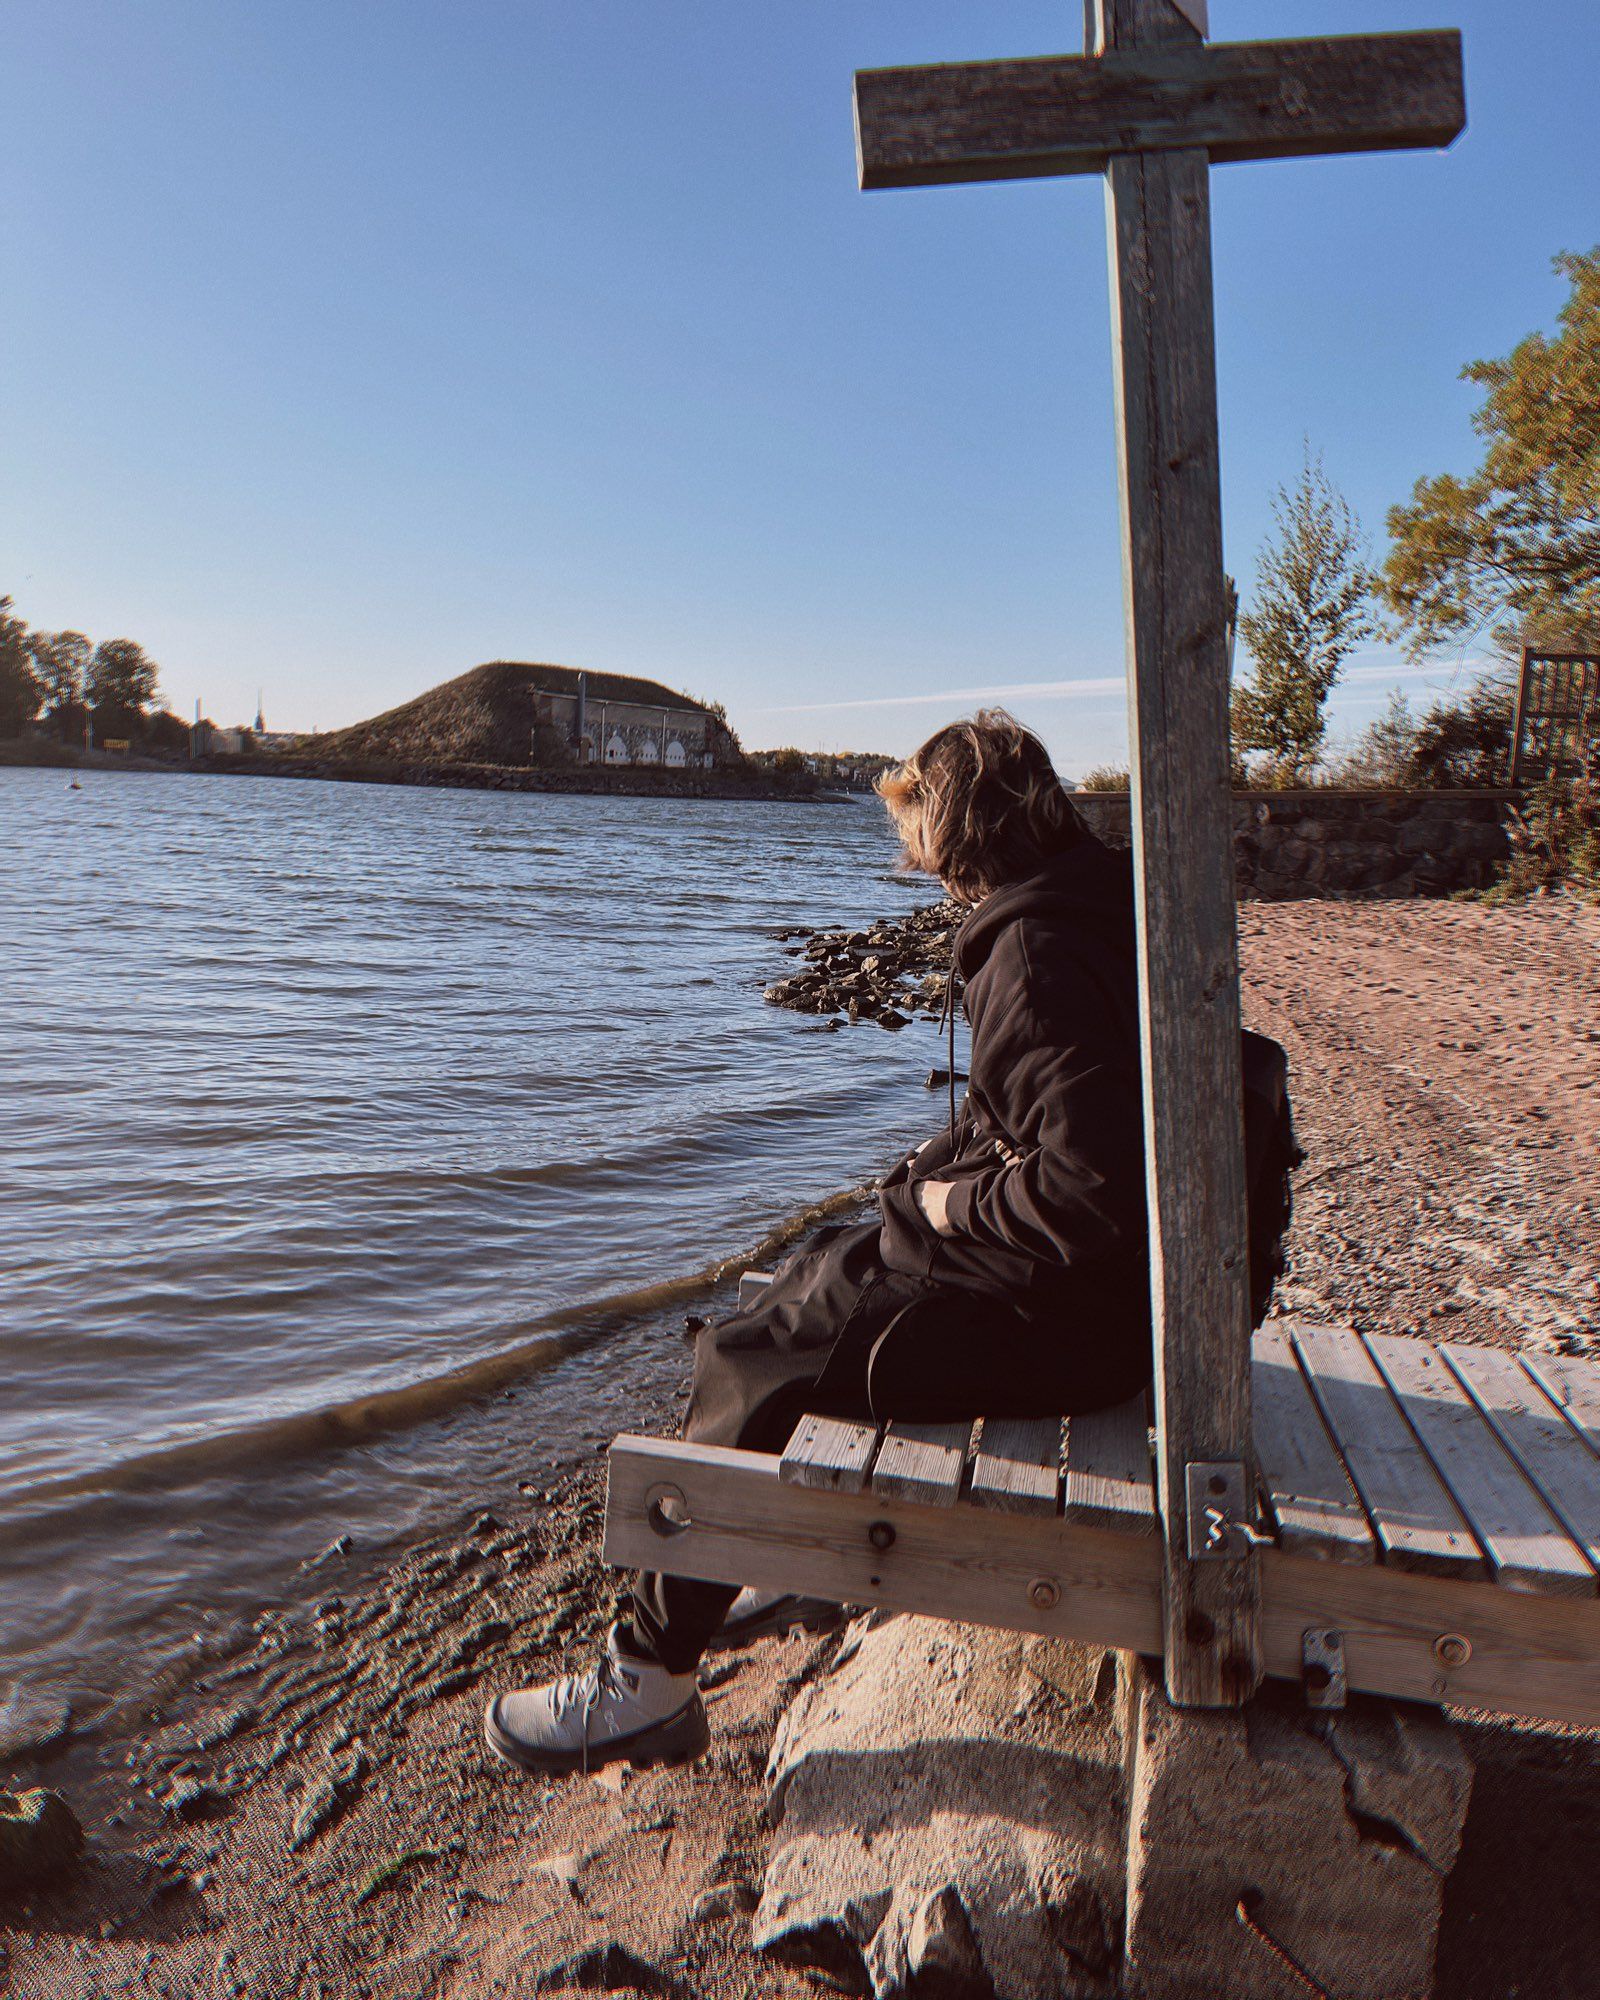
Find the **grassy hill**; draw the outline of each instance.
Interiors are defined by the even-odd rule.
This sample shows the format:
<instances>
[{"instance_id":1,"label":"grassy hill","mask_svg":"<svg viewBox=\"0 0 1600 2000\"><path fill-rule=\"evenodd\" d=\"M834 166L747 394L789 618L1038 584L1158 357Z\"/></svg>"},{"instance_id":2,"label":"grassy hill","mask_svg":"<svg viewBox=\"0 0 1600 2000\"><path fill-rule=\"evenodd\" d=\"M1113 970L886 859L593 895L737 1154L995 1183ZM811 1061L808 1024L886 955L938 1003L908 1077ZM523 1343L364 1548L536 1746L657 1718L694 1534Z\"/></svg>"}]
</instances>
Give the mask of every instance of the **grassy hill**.
<instances>
[{"instance_id":1,"label":"grassy hill","mask_svg":"<svg viewBox=\"0 0 1600 2000\"><path fill-rule=\"evenodd\" d=\"M540 663L498 661L481 665L367 721L315 738L316 755L333 760L525 766L529 760L535 692L575 694L580 670ZM592 672L587 675L589 704L633 702L675 709L705 707L656 682L625 676ZM304 738L297 749L302 753L312 745Z\"/></svg>"}]
</instances>

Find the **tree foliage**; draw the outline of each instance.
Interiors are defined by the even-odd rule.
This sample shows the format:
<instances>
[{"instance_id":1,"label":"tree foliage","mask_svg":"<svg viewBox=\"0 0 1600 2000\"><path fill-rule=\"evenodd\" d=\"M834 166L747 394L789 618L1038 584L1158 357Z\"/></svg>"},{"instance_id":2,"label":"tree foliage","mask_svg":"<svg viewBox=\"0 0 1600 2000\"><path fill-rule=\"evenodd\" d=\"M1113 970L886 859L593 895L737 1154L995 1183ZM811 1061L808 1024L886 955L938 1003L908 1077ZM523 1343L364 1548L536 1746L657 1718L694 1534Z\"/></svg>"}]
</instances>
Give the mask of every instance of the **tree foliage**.
<instances>
[{"instance_id":1,"label":"tree foliage","mask_svg":"<svg viewBox=\"0 0 1600 2000\"><path fill-rule=\"evenodd\" d=\"M95 711L99 733L137 729L158 695L158 668L137 642L127 639L114 639L101 642L94 650L86 671L85 698Z\"/></svg>"},{"instance_id":2,"label":"tree foliage","mask_svg":"<svg viewBox=\"0 0 1600 2000\"><path fill-rule=\"evenodd\" d=\"M64 741L78 734L81 729L86 681L94 647L83 633L69 630L53 633L33 631L29 643L34 672L41 685L43 704L49 721Z\"/></svg>"},{"instance_id":3,"label":"tree foliage","mask_svg":"<svg viewBox=\"0 0 1600 2000\"><path fill-rule=\"evenodd\" d=\"M1493 670L1477 679L1462 696L1441 699L1430 705L1418 722L1410 750L1406 783L1413 787L1435 789L1487 789L1505 784L1508 772L1515 696L1514 681L1502 670Z\"/></svg>"},{"instance_id":4,"label":"tree foliage","mask_svg":"<svg viewBox=\"0 0 1600 2000\"><path fill-rule=\"evenodd\" d=\"M1131 790L1131 774L1128 768L1108 765L1092 767L1079 783L1078 790L1090 793L1125 793Z\"/></svg>"},{"instance_id":5,"label":"tree foliage","mask_svg":"<svg viewBox=\"0 0 1600 2000\"><path fill-rule=\"evenodd\" d=\"M1417 481L1410 502L1390 509L1388 525L1393 545L1381 577L1385 601L1399 619L1412 654L1500 625L1531 619L1568 625L1600 621L1600 251L1562 255L1554 266L1572 285L1554 338L1533 332L1502 360L1471 363L1462 374L1486 392L1473 424L1487 443L1481 467L1467 479L1446 473Z\"/></svg>"},{"instance_id":6,"label":"tree foliage","mask_svg":"<svg viewBox=\"0 0 1600 2000\"><path fill-rule=\"evenodd\" d=\"M43 692L30 658L28 629L25 622L13 615L11 597L0 597L0 737L18 736L36 718L42 702Z\"/></svg>"},{"instance_id":7,"label":"tree foliage","mask_svg":"<svg viewBox=\"0 0 1600 2000\"><path fill-rule=\"evenodd\" d=\"M1342 754L1328 760L1321 781L1343 789L1492 789L1507 782L1516 683L1503 666L1484 672L1462 692L1438 697L1418 716L1398 689L1392 692L1386 708Z\"/></svg>"},{"instance_id":8,"label":"tree foliage","mask_svg":"<svg viewBox=\"0 0 1600 2000\"><path fill-rule=\"evenodd\" d=\"M1325 705L1349 653L1377 629L1371 601L1374 578L1367 562L1363 537L1355 514L1308 451L1293 488L1280 487L1273 504L1275 527L1258 560L1255 605L1239 615L1238 630L1252 661L1252 676L1232 690L1232 725L1235 754L1247 764L1251 754L1262 758L1263 769L1251 773L1278 784L1302 782L1318 759L1325 732Z\"/></svg>"},{"instance_id":9,"label":"tree foliage","mask_svg":"<svg viewBox=\"0 0 1600 2000\"><path fill-rule=\"evenodd\" d=\"M1399 789L1413 784L1411 765L1419 724L1403 691L1397 688L1391 691L1385 710L1366 726L1343 753L1331 759L1326 768L1326 781L1342 789Z\"/></svg>"},{"instance_id":10,"label":"tree foliage","mask_svg":"<svg viewBox=\"0 0 1600 2000\"><path fill-rule=\"evenodd\" d=\"M67 630L54 633L35 631L30 635L29 646L35 672L41 683L46 707L53 712L79 703L83 700L93 648L89 639L83 633Z\"/></svg>"}]
</instances>

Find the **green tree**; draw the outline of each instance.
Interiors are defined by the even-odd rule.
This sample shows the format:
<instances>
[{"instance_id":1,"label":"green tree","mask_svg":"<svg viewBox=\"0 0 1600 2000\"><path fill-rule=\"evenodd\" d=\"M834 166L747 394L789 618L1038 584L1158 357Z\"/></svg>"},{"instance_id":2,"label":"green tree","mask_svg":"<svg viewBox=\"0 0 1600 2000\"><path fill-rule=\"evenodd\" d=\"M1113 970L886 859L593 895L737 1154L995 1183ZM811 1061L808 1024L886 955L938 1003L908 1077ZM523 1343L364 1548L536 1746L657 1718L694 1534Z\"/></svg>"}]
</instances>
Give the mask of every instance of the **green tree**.
<instances>
[{"instance_id":1,"label":"green tree","mask_svg":"<svg viewBox=\"0 0 1600 2000\"><path fill-rule=\"evenodd\" d=\"M95 713L98 736L138 733L158 693L158 668L138 643L127 639L104 640L95 649L86 672L85 697Z\"/></svg>"},{"instance_id":2,"label":"green tree","mask_svg":"<svg viewBox=\"0 0 1600 2000\"><path fill-rule=\"evenodd\" d=\"M1501 666L1484 673L1459 696L1445 697L1431 704L1419 720L1409 754L1407 783L1418 788L1461 789L1491 788L1504 784L1508 774L1516 680L1515 673Z\"/></svg>"},{"instance_id":3,"label":"green tree","mask_svg":"<svg viewBox=\"0 0 1600 2000\"><path fill-rule=\"evenodd\" d=\"M1325 705L1349 653L1377 629L1371 601L1374 580L1357 517L1308 450L1293 488L1280 487L1272 506L1276 526L1258 558L1255 606L1239 615L1237 628L1252 661L1252 676L1233 689L1231 712L1234 751L1242 762L1254 754L1265 759L1258 775L1275 784L1302 782L1318 758L1325 733Z\"/></svg>"},{"instance_id":4,"label":"green tree","mask_svg":"<svg viewBox=\"0 0 1600 2000\"><path fill-rule=\"evenodd\" d=\"M71 630L54 633L35 632L30 635L29 646L34 672L41 685L44 706L49 719L64 739L77 734L81 722L84 693L93 649L86 635Z\"/></svg>"},{"instance_id":5,"label":"green tree","mask_svg":"<svg viewBox=\"0 0 1600 2000\"><path fill-rule=\"evenodd\" d=\"M1572 286L1553 339L1535 331L1502 360L1474 362L1461 373L1486 393L1473 421L1487 445L1480 470L1465 479L1447 473L1417 481L1409 504L1394 507L1387 516L1392 545L1382 576L1383 593L1415 656L1442 643L1528 619L1572 625L1600 620L1600 252L1600 246L1586 255L1562 254L1554 265Z\"/></svg>"},{"instance_id":6,"label":"green tree","mask_svg":"<svg viewBox=\"0 0 1600 2000\"><path fill-rule=\"evenodd\" d=\"M1362 730L1348 749L1332 761L1328 776L1334 785L1355 789L1395 789L1413 784L1412 759L1420 726L1403 691L1392 690L1385 710Z\"/></svg>"},{"instance_id":7,"label":"green tree","mask_svg":"<svg viewBox=\"0 0 1600 2000\"><path fill-rule=\"evenodd\" d=\"M0 737L18 736L37 717L42 701L42 689L31 663L26 622L13 615L11 597L0 595Z\"/></svg>"}]
</instances>

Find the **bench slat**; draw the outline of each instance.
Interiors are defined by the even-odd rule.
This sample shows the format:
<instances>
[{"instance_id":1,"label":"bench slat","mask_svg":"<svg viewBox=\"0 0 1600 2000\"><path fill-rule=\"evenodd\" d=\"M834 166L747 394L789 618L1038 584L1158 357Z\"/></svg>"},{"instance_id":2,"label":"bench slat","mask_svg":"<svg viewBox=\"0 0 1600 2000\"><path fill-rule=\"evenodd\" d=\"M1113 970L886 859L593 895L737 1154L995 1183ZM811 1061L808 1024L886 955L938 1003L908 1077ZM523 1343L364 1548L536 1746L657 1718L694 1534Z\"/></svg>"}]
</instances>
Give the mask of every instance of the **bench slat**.
<instances>
[{"instance_id":1,"label":"bench slat","mask_svg":"<svg viewBox=\"0 0 1600 2000\"><path fill-rule=\"evenodd\" d=\"M1252 1388L1254 1440L1262 1484L1266 1492L1280 1547L1321 1560L1370 1564L1377 1556L1368 1518L1349 1476L1330 1439L1288 1337L1280 1327L1256 1332L1252 1342Z\"/></svg>"},{"instance_id":2,"label":"bench slat","mask_svg":"<svg viewBox=\"0 0 1600 2000\"><path fill-rule=\"evenodd\" d=\"M1600 1455L1600 1367L1594 1362L1575 1358L1525 1354L1518 1357L1520 1363L1559 1407L1590 1449Z\"/></svg>"},{"instance_id":3,"label":"bench slat","mask_svg":"<svg viewBox=\"0 0 1600 2000\"><path fill-rule=\"evenodd\" d=\"M1073 1525L1103 1527L1141 1534L1154 1533L1156 1515L1146 1398L1144 1393L1108 1410L1070 1417L1067 1426L1064 1518Z\"/></svg>"},{"instance_id":4,"label":"bench slat","mask_svg":"<svg viewBox=\"0 0 1600 2000\"><path fill-rule=\"evenodd\" d=\"M1593 1570L1489 1426L1455 1374L1430 1344L1403 1335L1369 1336L1366 1343L1427 1452L1488 1555L1497 1582L1510 1589L1554 1595L1592 1595L1596 1584Z\"/></svg>"},{"instance_id":5,"label":"bench slat","mask_svg":"<svg viewBox=\"0 0 1600 2000\"><path fill-rule=\"evenodd\" d=\"M1297 1325L1291 1337L1325 1421L1373 1521L1385 1560L1407 1570L1461 1578L1483 1577L1486 1565L1466 1521L1424 1452L1370 1353L1355 1333Z\"/></svg>"},{"instance_id":6,"label":"bench slat","mask_svg":"<svg viewBox=\"0 0 1600 2000\"><path fill-rule=\"evenodd\" d=\"M1060 1418L1032 1419L985 1418L973 1462L968 1498L976 1504L1006 1511L1055 1515L1061 1482L1062 1426Z\"/></svg>"},{"instance_id":7,"label":"bench slat","mask_svg":"<svg viewBox=\"0 0 1600 2000\"><path fill-rule=\"evenodd\" d=\"M935 1505L952 1505L959 1494L972 1427L970 1422L954 1424L916 1424L896 1422L887 1426L871 1478L871 1490L878 1494Z\"/></svg>"},{"instance_id":8,"label":"bench slat","mask_svg":"<svg viewBox=\"0 0 1600 2000\"><path fill-rule=\"evenodd\" d=\"M864 1489L880 1433L875 1425L808 1414L800 1421L781 1455L779 1473L783 1483L823 1490L858 1492Z\"/></svg>"},{"instance_id":9,"label":"bench slat","mask_svg":"<svg viewBox=\"0 0 1600 2000\"><path fill-rule=\"evenodd\" d=\"M1588 1559L1600 1567L1600 1463L1512 1353L1448 1344L1440 1350L1498 1436Z\"/></svg>"}]
</instances>

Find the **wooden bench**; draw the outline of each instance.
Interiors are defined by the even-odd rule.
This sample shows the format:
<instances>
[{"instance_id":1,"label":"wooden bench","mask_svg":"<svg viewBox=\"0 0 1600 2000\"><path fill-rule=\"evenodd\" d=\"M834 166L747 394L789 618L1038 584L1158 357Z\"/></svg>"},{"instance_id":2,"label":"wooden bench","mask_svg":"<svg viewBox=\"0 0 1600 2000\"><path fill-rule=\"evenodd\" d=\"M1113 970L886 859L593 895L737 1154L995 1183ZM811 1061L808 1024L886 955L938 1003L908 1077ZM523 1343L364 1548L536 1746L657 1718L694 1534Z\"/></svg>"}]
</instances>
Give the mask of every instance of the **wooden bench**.
<instances>
[{"instance_id":1,"label":"wooden bench","mask_svg":"<svg viewBox=\"0 0 1600 2000\"><path fill-rule=\"evenodd\" d=\"M1254 1336L1252 1382L1259 1494L1244 1518L1225 1492L1190 1498L1189 1548L1233 1555L1240 1535L1260 1544L1264 1660L1268 1674L1300 1680L1314 1706L1340 1706L1346 1688L1586 1724L1600 1723L1600 1363L1346 1332L1281 1321ZM1162 1548L1147 1410L1143 1400L1077 1419L881 1427L808 1415L779 1456L624 1435L611 1447L605 1554L610 1562L1087 1641L1153 1656L1162 1652Z\"/></svg>"}]
</instances>

